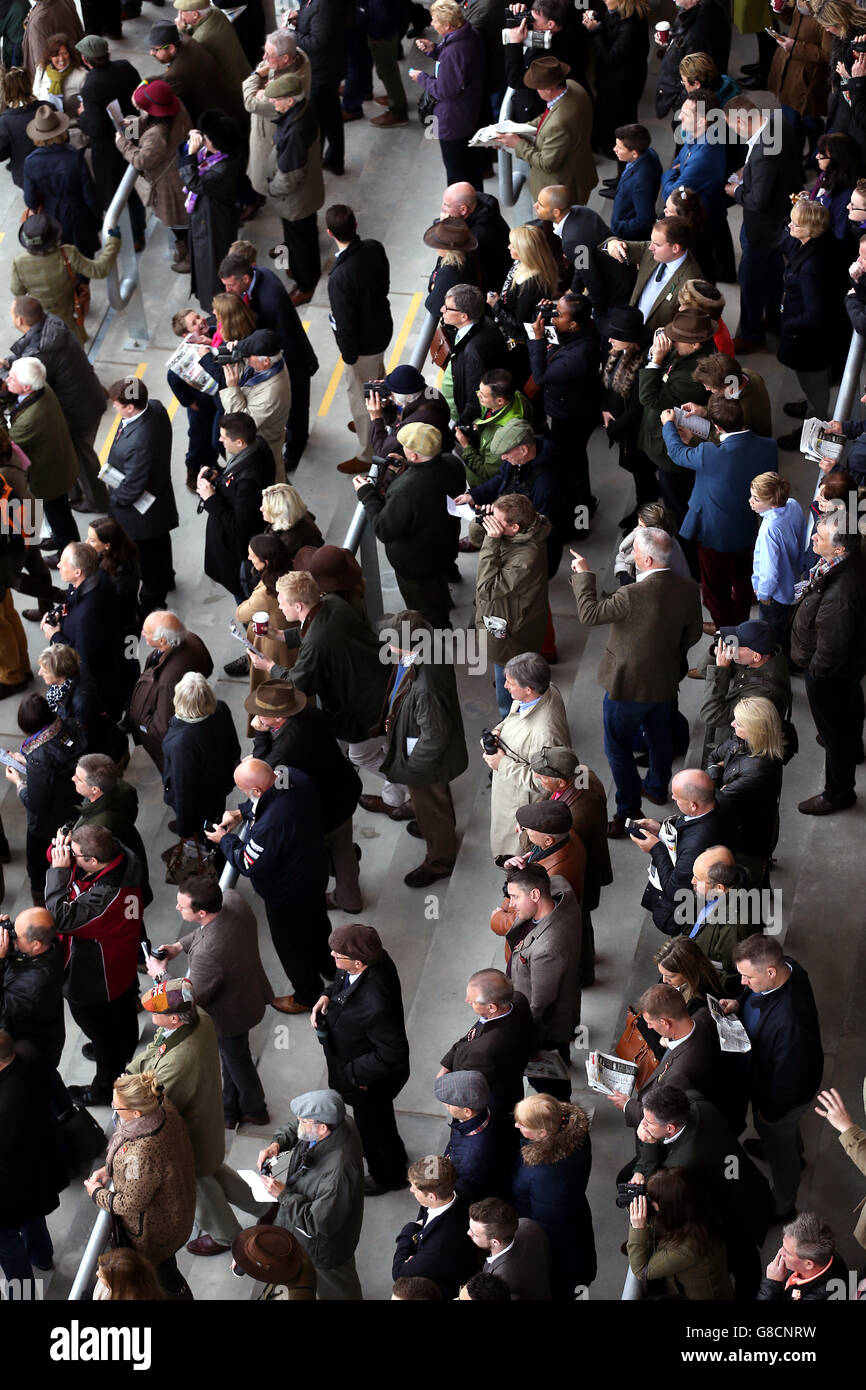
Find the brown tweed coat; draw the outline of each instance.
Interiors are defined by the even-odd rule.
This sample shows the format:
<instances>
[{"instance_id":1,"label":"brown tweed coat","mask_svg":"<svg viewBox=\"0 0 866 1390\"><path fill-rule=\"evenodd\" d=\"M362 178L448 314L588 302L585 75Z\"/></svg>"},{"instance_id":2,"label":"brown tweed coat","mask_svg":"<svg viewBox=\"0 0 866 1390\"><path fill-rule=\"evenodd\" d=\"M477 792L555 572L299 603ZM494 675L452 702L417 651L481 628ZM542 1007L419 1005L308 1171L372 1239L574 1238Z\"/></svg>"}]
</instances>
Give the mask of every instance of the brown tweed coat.
<instances>
[{"instance_id":1,"label":"brown tweed coat","mask_svg":"<svg viewBox=\"0 0 866 1390\"><path fill-rule=\"evenodd\" d=\"M184 1121L167 1097L162 1103L165 1113L164 1121L156 1131L125 1142L115 1153L110 1174L115 1190L97 1189L94 1194L94 1204L120 1218L133 1247L156 1265L172 1256L188 1239L193 1227L196 1201L195 1171L192 1146Z\"/></svg>"},{"instance_id":2,"label":"brown tweed coat","mask_svg":"<svg viewBox=\"0 0 866 1390\"><path fill-rule=\"evenodd\" d=\"M182 104L170 124L145 116L141 117L138 140L132 140L119 132L114 139L122 156L137 169L148 186L145 206L152 207L157 218L168 227L187 227L188 215L185 208L185 195L181 186L176 160L178 146L184 142L191 127L190 115Z\"/></svg>"}]
</instances>

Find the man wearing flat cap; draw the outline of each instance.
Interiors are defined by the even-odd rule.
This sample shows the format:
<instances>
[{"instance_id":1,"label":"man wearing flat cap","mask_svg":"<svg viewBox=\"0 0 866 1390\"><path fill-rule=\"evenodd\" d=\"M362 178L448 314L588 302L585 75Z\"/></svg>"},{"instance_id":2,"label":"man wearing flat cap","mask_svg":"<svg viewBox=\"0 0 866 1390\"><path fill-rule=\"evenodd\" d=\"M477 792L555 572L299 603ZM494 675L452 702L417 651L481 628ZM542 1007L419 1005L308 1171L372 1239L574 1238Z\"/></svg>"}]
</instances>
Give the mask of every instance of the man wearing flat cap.
<instances>
[{"instance_id":1,"label":"man wearing flat cap","mask_svg":"<svg viewBox=\"0 0 866 1390\"><path fill-rule=\"evenodd\" d=\"M124 1069L130 1074L154 1073L185 1122L192 1145L196 1180L196 1220L200 1234L186 1245L191 1254L202 1256L224 1253L241 1229L229 1203L260 1218L268 1211L268 1204L253 1201L248 1187L232 1166L225 1164L225 1135L219 1053L215 1027L210 1017L197 1006L191 979L163 979L141 997L142 1008L155 1016L159 1024L150 1042ZM266 1108L260 1115L244 1117L258 1124L269 1122Z\"/></svg>"},{"instance_id":2,"label":"man wearing flat cap","mask_svg":"<svg viewBox=\"0 0 866 1390\"><path fill-rule=\"evenodd\" d=\"M205 46L182 34L173 23L159 21L151 27L147 37L150 55L165 68L163 76L188 111L193 126L197 126L201 112L218 107L243 126L244 108L239 92L231 86L225 74Z\"/></svg>"},{"instance_id":3,"label":"man wearing flat cap","mask_svg":"<svg viewBox=\"0 0 866 1390\"><path fill-rule=\"evenodd\" d=\"M396 1125L392 1102L409 1078L409 1049L406 1035L400 982L394 962L383 948L378 932L372 927L357 923L333 930L328 941L336 969L335 980L326 987L311 1012L311 1024L324 1048L330 1086L351 1106L369 1170L363 1192L369 1197L406 1187L406 1151Z\"/></svg>"},{"instance_id":4,"label":"man wearing flat cap","mask_svg":"<svg viewBox=\"0 0 866 1390\"><path fill-rule=\"evenodd\" d=\"M232 23L222 11L211 4L211 0L195 0L195 6L188 0L174 0L178 28L204 47L214 59L234 90L240 92L243 83L250 73L250 64L243 50Z\"/></svg>"},{"instance_id":5,"label":"man wearing flat cap","mask_svg":"<svg viewBox=\"0 0 866 1390\"><path fill-rule=\"evenodd\" d=\"M263 94L272 102L277 115L272 127L274 143L267 166L267 195L282 223L283 238L287 248L290 274L297 284L290 297L295 307L310 302L321 274L317 214L324 202L324 191L318 121L310 102L306 99L302 77L297 73L281 72L269 82Z\"/></svg>"},{"instance_id":6,"label":"man wearing flat cap","mask_svg":"<svg viewBox=\"0 0 866 1390\"><path fill-rule=\"evenodd\" d=\"M270 329L259 328L237 343L245 364L227 362L223 368L225 387L218 392L224 412L244 413L251 417L260 436L270 445L274 458L274 478L270 481L285 482L285 468L282 454L291 403L291 386L278 335Z\"/></svg>"},{"instance_id":7,"label":"man wearing flat cap","mask_svg":"<svg viewBox=\"0 0 866 1390\"><path fill-rule=\"evenodd\" d=\"M364 1190L363 1150L357 1128L346 1112L342 1097L334 1090L315 1090L294 1098L290 1106L292 1114L270 1144L258 1154L258 1168L266 1159L278 1159L274 1166L281 1177L262 1176L264 1185L279 1204L275 1224L290 1231L317 1269L317 1297L324 1301L360 1301L363 1297L355 1265L355 1255L363 1220ZM284 1172L278 1155L289 1152L288 1166Z\"/></svg>"},{"instance_id":8,"label":"man wearing flat cap","mask_svg":"<svg viewBox=\"0 0 866 1390\"><path fill-rule=\"evenodd\" d=\"M411 424L430 424L439 431L445 448L450 449L454 441L449 426L450 409L442 393L435 387L429 386L419 369L407 364L401 364L385 375L379 391L375 391L364 401L370 420L370 446L374 454L381 456L396 454L404 458L404 450L397 437L401 426Z\"/></svg>"},{"instance_id":9,"label":"man wearing flat cap","mask_svg":"<svg viewBox=\"0 0 866 1390\"><path fill-rule=\"evenodd\" d=\"M558 1053L567 1067L571 1040L580 1018L581 994L579 979L581 917L580 902L564 877L557 875L551 878L542 864L534 863L524 868L508 870L507 891L515 922L505 937L510 953L507 970L515 989L527 997L537 1032L537 1049ZM565 1101L570 1100L571 1080L562 1078L533 1077L531 1057L527 1067L531 1087Z\"/></svg>"},{"instance_id":10,"label":"man wearing flat cap","mask_svg":"<svg viewBox=\"0 0 866 1390\"><path fill-rule=\"evenodd\" d=\"M245 699L245 708L251 716L254 735L253 756L266 762L272 767L293 766L308 776L319 793L324 837L335 887L326 897L327 909L356 913L361 909L359 878L359 852L353 841L352 819L362 791L362 782L356 770L339 747L329 717L288 680L265 680Z\"/></svg>"},{"instance_id":11,"label":"man wearing flat cap","mask_svg":"<svg viewBox=\"0 0 866 1390\"><path fill-rule=\"evenodd\" d=\"M559 746L544 747L531 761L531 770L536 783L542 788L547 798L567 806L571 812L573 828L581 840L586 851L586 865L582 899L582 921L580 985L585 988L594 981L594 933L591 914L599 905L601 888L611 883L613 878L607 834L607 798L605 788L596 774L580 762L579 756L573 749ZM531 846L528 837L520 836L521 850L528 851Z\"/></svg>"},{"instance_id":12,"label":"man wearing flat cap","mask_svg":"<svg viewBox=\"0 0 866 1390\"><path fill-rule=\"evenodd\" d=\"M568 80L570 67L552 55L533 59L523 79L525 87L537 91L547 110L531 122L537 132L534 142L514 134L503 134L498 137L498 146L512 150L530 165L530 189L532 198L536 199L544 186L555 184L568 188L570 203L585 204L598 179L590 143L592 123L592 104L588 93L576 81Z\"/></svg>"},{"instance_id":13,"label":"man wearing flat cap","mask_svg":"<svg viewBox=\"0 0 866 1390\"><path fill-rule=\"evenodd\" d=\"M519 838L528 842L528 849L507 859L504 867L509 870L524 868L531 864L540 864L550 876L558 874L566 878L579 902L582 901L587 857L585 848L580 838L573 829L570 809L561 803L546 799L519 807L516 813L516 828Z\"/></svg>"},{"instance_id":14,"label":"man wearing flat cap","mask_svg":"<svg viewBox=\"0 0 866 1390\"><path fill-rule=\"evenodd\" d=\"M390 268L385 249L379 241L359 238L353 208L335 203L326 210L326 230L335 247L335 259L328 276L328 295L331 312L330 321L346 371L347 398L357 443L355 457L337 465L342 473L365 473L373 457L370 439L370 421L365 408L364 382L381 380L385 374L384 352L390 342L393 326L389 302Z\"/></svg>"},{"instance_id":15,"label":"man wearing flat cap","mask_svg":"<svg viewBox=\"0 0 866 1390\"><path fill-rule=\"evenodd\" d=\"M398 430L398 439L403 448L408 468L390 484L384 498L366 476L355 477L352 482L375 536L382 541L407 608L419 610L434 629L450 627L450 600L447 577L456 560L460 528L459 519L448 514L447 499L461 492L465 475L456 455L442 452L442 434L431 425L408 424Z\"/></svg>"},{"instance_id":16,"label":"man wearing flat cap","mask_svg":"<svg viewBox=\"0 0 866 1390\"><path fill-rule=\"evenodd\" d=\"M443 1154L454 1165L456 1192L467 1204L485 1197L509 1192L510 1173L517 1146L516 1134L510 1116L490 1107L490 1087L483 1073L476 1070L445 1072L434 1080L433 1094L450 1115L449 1138Z\"/></svg>"}]
</instances>

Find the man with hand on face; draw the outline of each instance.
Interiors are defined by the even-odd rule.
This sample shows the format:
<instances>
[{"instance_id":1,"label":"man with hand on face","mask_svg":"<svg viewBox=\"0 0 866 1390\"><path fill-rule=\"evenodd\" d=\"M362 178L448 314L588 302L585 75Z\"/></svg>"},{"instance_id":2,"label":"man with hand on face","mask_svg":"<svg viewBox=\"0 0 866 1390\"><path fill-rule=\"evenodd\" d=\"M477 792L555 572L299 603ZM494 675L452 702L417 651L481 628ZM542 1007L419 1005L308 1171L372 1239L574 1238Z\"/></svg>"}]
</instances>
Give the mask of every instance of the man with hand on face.
<instances>
[{"instance_id":1,"label":"man with hand on face","mask_svg":"<svg viewBox=\"0 0 866 1390\"><path fill-rule=\"evenodd\" d=\"M836 1250L835 1237L830 1227L814 1212L802 1212L783 1228L781 1247L768 1265L757 1296L758 1301L800 1302L826 1300L837 1296L829 1285L847 1287L848 1267Z\"/></svg>"},{"instance_id":2,"label":"man with hand on face","mask_svg":"<svg viewBox=\"0 0 866 1390\"><path fill-rule=\"evenodd\" d=\"M224 411L242 413L251 417L261 438L270 445L274 460L274 471L263 486L286 481L282 453L286 428L291 407L291 384L278 335L270 329L260 328L234 345L243 354L243 363L226 363L223 368L225 387L218 392Z\"/></svg>"},{"instance_id":3,"label":"man with hand on face","mask_svg":"<svg viewBox=\"0 0 866 1390\"><path fill-rule=\"evenodd\" d=\"M58 940L52 915L44 908L35 907L18 913L12 931L0 921L0 1030L10 1035L14 1042L28 1044L49 1067L56 1068L59 1064L65 1038L63 999L64 967L64 952Z\"/></svg>"},{"instance_id":4,"label":"man with hand on face","mask_svg":"<svg viewBox=\"0 0 866 1390\"><path fill-rule=\"evenodd\" d=\"M316 1090L297 1097L290 1102L291 1116L275 1134L274 1141L258 1154L257 1168L289 1151L288 1167L279 1180L263 1171L262 1182L279 1204L274 1224L291 1231L317 1270L317 1298L327 1301L360 1301L363 1296L355 1265L355 1255L363 1220L364 1196L363 1150L356 1126L347 1116L344 1101L335 1090Z\"/></svg>"}]
</instances>

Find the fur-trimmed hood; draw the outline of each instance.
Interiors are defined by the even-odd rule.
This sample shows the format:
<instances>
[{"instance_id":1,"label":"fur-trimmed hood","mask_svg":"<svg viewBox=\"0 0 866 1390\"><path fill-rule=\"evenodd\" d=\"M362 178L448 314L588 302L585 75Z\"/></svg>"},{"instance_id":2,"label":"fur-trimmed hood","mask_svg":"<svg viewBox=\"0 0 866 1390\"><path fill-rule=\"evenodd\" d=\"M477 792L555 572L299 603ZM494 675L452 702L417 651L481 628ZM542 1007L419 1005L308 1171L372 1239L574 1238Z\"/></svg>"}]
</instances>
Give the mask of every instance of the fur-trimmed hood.
<instances>
[{"instance_id":1,"label":"fur-trimmed hood","mask_svg":"<svg viewBox=\"0 0 866 1390\"><path fill-rule=\"evenodd\" d=\"M521 1158L526 1165L533 1166L556 1163L568 1158L583 1145L589 1133L589 1119L585 1112L578 1106L570 1104L563 1104L563 1125L557 1133L549 1135L539 1141L526 1141L521 1148Z\"/></svg>"}]
</instances>

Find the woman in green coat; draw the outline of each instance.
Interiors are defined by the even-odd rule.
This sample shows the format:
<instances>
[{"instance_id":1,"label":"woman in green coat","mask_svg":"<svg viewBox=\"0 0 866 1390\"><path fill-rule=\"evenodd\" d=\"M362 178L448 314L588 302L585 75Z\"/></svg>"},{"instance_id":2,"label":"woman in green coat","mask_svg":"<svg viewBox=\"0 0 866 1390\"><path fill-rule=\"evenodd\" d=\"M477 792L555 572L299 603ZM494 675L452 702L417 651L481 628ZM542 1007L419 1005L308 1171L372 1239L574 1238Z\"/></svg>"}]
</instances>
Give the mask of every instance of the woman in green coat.
<instances>
[{"instance_id":1,"label":"woman in green coat","mask_svg":"<svg viewBox=\"0 0 866 1390\"><path fill-rule=\"evenodd\" d=\"M708 1196L701 1190L695 1177L684 1168L661 1168L646 1181L646 1197L633 1198L629 1208L630 1222L627 1250L631 1271L645 1286L651 1281L664 1281L664 1293L694 1301L731 1301L733 1297L720 1221Z\"/></svg>"}]
</instances>

